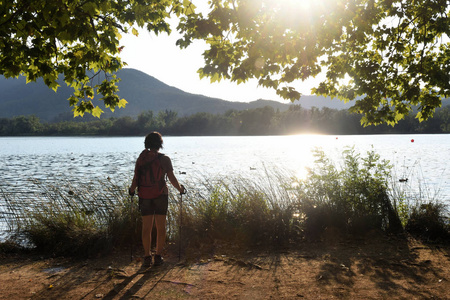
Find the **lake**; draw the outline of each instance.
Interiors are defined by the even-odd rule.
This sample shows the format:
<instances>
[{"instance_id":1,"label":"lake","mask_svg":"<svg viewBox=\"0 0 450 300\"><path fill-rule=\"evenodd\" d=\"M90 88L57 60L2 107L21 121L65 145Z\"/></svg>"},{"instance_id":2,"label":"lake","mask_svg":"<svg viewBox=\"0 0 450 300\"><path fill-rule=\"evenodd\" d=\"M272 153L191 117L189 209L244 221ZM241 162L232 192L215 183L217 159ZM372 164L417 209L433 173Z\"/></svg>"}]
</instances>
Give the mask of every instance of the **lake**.
<instances>
[{"instance_id":1,"label":"lake","mask_svg":"<svg viewBox=\"0 0 450 300\"><path fill-rule=\"evenodd\" d=\"M320 147L338 166L342 151L348 146L363 154L372 149L394 165L394 180L407 178L409 182L403 183L422 194L426 192L430 197L449 202L450 196L450 166L448 162L450 155L450 135L368 135L346 136L323 135L219 137L164 137L164 149L160 151L171 157L176 175L181 182L188 182L201 175L206 177L242 175L249 176L262 173L267 169L277 168L301 177L306 175L305 167L313 165L312 149ZM125 183L131 181L135 160L144 147L144 137L2 137L0 141L0 187L3 191L10 192L25 193L30 187L29 179L50 180L57 178L70 178L72 182L88 182L93 180L109 178L116 183Z\"/></svg>"}]
</instances>

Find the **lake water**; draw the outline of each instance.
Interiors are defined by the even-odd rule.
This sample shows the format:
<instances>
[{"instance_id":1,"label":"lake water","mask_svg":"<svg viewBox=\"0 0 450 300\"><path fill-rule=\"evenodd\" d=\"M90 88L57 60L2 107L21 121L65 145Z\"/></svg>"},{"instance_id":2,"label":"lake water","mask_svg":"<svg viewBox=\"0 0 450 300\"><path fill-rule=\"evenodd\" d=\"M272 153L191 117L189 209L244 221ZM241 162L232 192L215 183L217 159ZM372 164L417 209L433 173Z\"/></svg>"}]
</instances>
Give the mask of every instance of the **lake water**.
<instances>
[{"instance_id":1,"label":"lake water","mask_svg":"<svg viewBox=\"0 0 450 300\"><path fill-rule=\"evenodd\" d=\"M406 184L421 193L426 189L429 195L443 201L450 201L450 166L448 162L450 155L450 135L362 135L354 136L308 135L292 136L222 137L164 137L164 147L162 151L172 159L175 173L181 182L187 182L199 175L210 177L225 175L234 175L251 176L264 172L265 168L276 168L290 172L300 177L305 175L305 167L312 165L313 157L312 150L319 146L338 165L343 150L348 146L363 154L372 149L394 165L394 177L409 179ZM143 148L144 137L2 137L0 141L0 187L3 191L20 193L28 191L30 185L27 179L51 180L62 177L70 178L72 182L87 182L98 178L103 179L109 178L116 183L123 183L131 181L135 160Z\"/></svg>"}]
</instances>

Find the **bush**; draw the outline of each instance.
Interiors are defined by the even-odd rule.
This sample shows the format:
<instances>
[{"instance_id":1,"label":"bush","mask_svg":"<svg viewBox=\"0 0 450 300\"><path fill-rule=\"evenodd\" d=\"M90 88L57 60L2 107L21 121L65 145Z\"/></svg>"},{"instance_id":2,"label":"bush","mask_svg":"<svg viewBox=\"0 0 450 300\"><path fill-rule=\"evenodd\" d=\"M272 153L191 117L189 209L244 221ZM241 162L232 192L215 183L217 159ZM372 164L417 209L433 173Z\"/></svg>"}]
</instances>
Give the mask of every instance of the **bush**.
<instances>
[{"instance_id":1,"label":"bush","mask_svg":"<svg viewBox=\"0 0 450 300\"><path fill-rule=\"evenodd\" d=\"M406 231L416 237L429 241L449 241L450 235L450 226L445 211L445 207L443 204L433 203L429 203L421 204L413 207L412 212L406 225Z\"/></svg>"},{"instance_id":2,"label":"bush","mask_svg":"<svg viewBox=\"0 0 450 300\"><path fill-rule=\"evenodd\" d=\"M351 148L343 151L343 162L342 169L338 170L334 165L325 155L323 151L316 149L314 155L316 159L314 167L309 170L308 177L304 180L298 181L297 188L299 195L297 204L298 210L303 212L305 216L303 224L306 236L317 239L325 229L332 227L344 233L362 234L372 229L397 232L402 229L400 220L394 207L388 195L388 186L389 172L391 168L390 163L382 159L372 151L367 152L367 157L362 157Z\"/></svg>"}]
</instances>

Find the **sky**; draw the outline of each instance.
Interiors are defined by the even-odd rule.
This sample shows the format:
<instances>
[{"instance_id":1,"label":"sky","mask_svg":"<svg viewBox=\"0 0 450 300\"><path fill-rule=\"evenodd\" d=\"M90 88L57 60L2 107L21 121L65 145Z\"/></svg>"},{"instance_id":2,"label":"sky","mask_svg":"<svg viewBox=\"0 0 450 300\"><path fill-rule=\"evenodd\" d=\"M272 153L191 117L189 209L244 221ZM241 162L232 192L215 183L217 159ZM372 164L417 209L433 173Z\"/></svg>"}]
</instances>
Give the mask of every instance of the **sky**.
<instances>
[{"instance_id":1,"label":"sky","mask_svg":"<svg viewBox=\"0 0 450 300\"><path fill-rule=\"evenodd\" d=\"M150 33L144 29L140 29L138 38L131 34L123 35L120 44L125 46L121 53L121 59L129 65L125 67L139 70L169 85L190 93L203 95L230 101L248 102L260 99L271 100L287 103L289 102L276 95L274 90L261 87L258 87L257 80L251 80L244 84L238 84L223 80L218 83L210 83L210 78L204 78L200 80L197 70L204 65L202 54L207 47L203 41L197 41L186 49L181 50L175 43L180 36L174 29L169 37L167 34L154 35L154 33ZM311 95L310 89L318 82L315 78L307 81L298 83L295 87L298 91L304 95Z\"/></svg>"}]
</instances>

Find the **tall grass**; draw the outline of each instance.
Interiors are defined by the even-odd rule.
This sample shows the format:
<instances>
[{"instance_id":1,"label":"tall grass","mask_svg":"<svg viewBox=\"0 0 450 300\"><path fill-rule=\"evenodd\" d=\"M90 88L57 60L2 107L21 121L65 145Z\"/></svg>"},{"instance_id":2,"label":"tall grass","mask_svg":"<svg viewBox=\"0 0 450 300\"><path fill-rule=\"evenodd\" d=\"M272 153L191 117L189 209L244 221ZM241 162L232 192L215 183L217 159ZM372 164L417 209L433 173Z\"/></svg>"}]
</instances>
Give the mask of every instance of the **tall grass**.
<instances>
[{"instance_id":1,"label":"tall grass","mask_svg":"<svg viewBox=\"0 0 450 300\"><path fill-rule=\"evenodd\" d=\"M405 193L392 190L391 164L372 151L363 155L350 148L344 151L341 164L336 166L320 149L315 151L315 165L309 170L306 178L300 180L285 172L269 167L261 175L252 177L209 178L205 177L187 185L189 192L183 196L182 210L179 196L172 191L169 201L167 234L170 244L181 242L185 251L213 251L219 245L236 248L261 247L275 247L291 245L303 240L323 238L323 233L328 229L338 230L342 235L363 234L372 230L399 233L405 228L415 235L432 239L447 238L449 230L447 206L427 202L411 205ZM108 181L88 184L74 184L68 180L62 180L53 184L34 182L37 192L21 197L2 191L0 201L6 202L7 222L10 231L16 239L23 238L30 246L53 255L93 255L119 247L140 243L140 220L136 198L133 203L126 190L126 185L118 186Z\"/></svg>"},{"instance_id":2,"label":"tall grass","mask_svg":"<svg viewBox=\"0 0 450 300\"><path fill-rule=\"evenodd\" d=\"M402 168L407 170L403 170L401 175L394 174L393 179L390 184L390 196L396 206L402 225L408 233L421 239L429 241L450 241L450 235L449 231L450 227L449 208L448 204L450 199L443 199L440 195L440 190L439 186L430 187L424 178L419 159L409 166L403 164ZM401 177L401 182L397 179Z\"/></svg>"},{"instance_id":3,"label":"tall grass","mask_svg":"<svg viewBox=\"0 0 450 300\"><path fill-rule=\"evenodd\" d=\"M259 178L250 179L242 177L214 179L203 181L202 192L189 195L184 211L183 234L187 239L188 245L196 248L206 244L213 245L218 241L224 242L237 247L259 245L283 245L289 242L298 232L294 230L293 218L294 212L293 201L289 187L290 177L284 176L275 170L270 171L266 169L265 175Z\"/></svg>"},{"instance_id":4,"label":"tall grass","mask_svg":"<svg viewBox=\"0 0 450 300\"><path fill-rule=\"evenodd\" d=\"M137 209L126 195L125 188L115 185L108 181L83 184L74 184L68 180L63 179L50 184L35 181L31 182L37 192L23 196L3 192L3 198L10 212L10 216L6 221L11 232L15 239L35 248L40 251L44 251L55 255L91 255L110 250L112 246L129 243L130 237L136 235L138 226L136 222L138 213Z\"/></svg>"}]
</instances>

